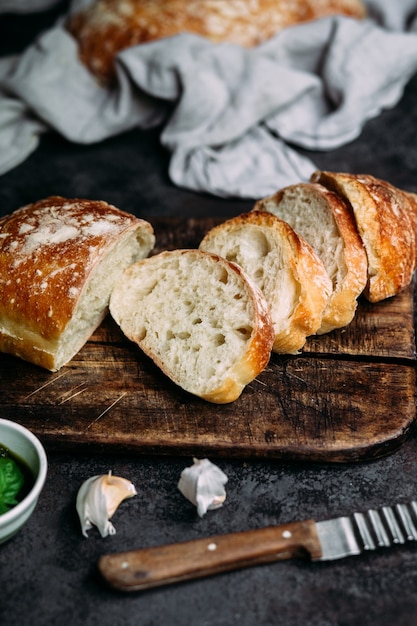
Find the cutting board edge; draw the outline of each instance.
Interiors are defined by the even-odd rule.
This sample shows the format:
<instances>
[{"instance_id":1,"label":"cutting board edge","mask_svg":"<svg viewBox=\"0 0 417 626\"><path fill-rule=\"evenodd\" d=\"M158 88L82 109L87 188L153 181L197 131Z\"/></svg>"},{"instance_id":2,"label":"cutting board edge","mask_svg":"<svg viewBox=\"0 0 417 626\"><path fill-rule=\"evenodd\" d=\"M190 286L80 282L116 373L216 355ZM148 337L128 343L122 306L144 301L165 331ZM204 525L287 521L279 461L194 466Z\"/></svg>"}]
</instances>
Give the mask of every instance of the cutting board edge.
<instances>
[{"instance_id":1,"label":"cutting board edge","mask_svg":"<svg viewBox=\"0 0 417 626\"><path fill-rule=\"evenodd\" d=\"M191 442L182 444L166 442L154 443L134 443L101 441L97 438L93 441L87 441L82 434L78 437L61 435L58 439L55 434L49 434L32 427L32 431L41 441L48 452L69 452L99 454L111 452L117 454L122 454L144 456L158 456L225 458L245 461L249 460L312 463L336 464L369 462L390 455L401 447L410 436L415 428L415 420L413 417L404 427L400 433L393 433L392 438L375 441L358 446L328 448L301 446L288 447L272 446L268 449L259 444L234 444L220 448L214 444L206 444L198 442Z\"/></svg>"}]
</instances>

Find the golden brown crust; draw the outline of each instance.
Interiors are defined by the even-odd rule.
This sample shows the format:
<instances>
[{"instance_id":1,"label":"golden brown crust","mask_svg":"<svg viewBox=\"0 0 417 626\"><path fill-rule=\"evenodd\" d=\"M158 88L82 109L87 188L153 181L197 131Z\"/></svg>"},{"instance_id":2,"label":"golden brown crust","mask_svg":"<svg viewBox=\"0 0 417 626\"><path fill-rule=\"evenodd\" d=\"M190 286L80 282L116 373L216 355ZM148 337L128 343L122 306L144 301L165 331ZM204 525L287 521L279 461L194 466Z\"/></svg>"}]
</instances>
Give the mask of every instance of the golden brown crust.
<instances>
[{"instance_id":1,"label":"golden brown crust","mask_svg":"<svg viewBox=\"0 0 417 626\"><path fill-rule=\"evenodd\" d=\"M370 302L377 302L395 295L410 284L414 272L416 253L416 240L410 213L410 203L405 194L387 182L369 175L326 172L315 172L312 176L312 182L319 182L344 197L352 207L358 229L366 250L368 263L368 280L364 293Z\"/></svg>"},{"instance_id":2,"label":"golden brown crust","mask_svg":"<svg viewBox=\"0 0 417 626\"><path fill-rule=\"evenodd\" d=\"M290 333L286 337L282 337L274 343L274 352L293 353L301 349L304 345L307 337L315 334L321 326L323 314L331 291L331 284L323 264L309 244L292 229L285 228L294 258L293 267L294 277L298 282L300 287L299 300L291 319Z\"/></svg>"},{"instance_id":3,"label":"golden brown crust","mask_svg":"<svg viewBox=\"0 0 417 626\"><path fill-rule=\"evenodd\" d=\"M126 336L140 347L171 380L191 393L213 403L222 404L233 402L240 396L245 386L260 374L269 362L274 335L269 309L262 293L249 277L236 265L217 255L193 249L178 249L163 252L130 266L124 273L123 279L116 287L111 297L110 312ZM165 330L160 332L158 320L152 321L153 330L146 325L151 322L145 322L146 330L142 336L141 324L144 320L136 321L136 299L154 298L154 292L145 285L144 276L151 281L156 277L158 282L166 289L166 302L172 301L177 309L178 290L179 284L164 284L168 281L159 270L172 267L179 281L184 281L183 275L177 274L177 265L180 257L185 257L184 262L188 264L188 274L187 283L192 278L193 268L209 266L211 278L215 276L214 265L220 266L228 274L236 274L240 288L238 297L234 291L230 291L230 300L247 300L247 314L250 319L252 332L245 345L245 351L234 360L221 379L221 384L207 392L206 372L216 365L214 359L211 363L209 354L216 350L209 338L205 337L206 342L201 348L201 357L207 365L192 373L196 380L185 382L178 371L180 367L172 364L166 357L167 352L161 348L167 328L179 323L178 317L183 314L177 311L170 319L162 318L162 326ZM214 311L220 304L213 299L219 292L208 285L205 295L211 302L211 307ZM192 323L182 315L180 326L192 334ZM158 346L154 344L148 337L152 330L156 332ZM227 300L224 303L226 314L229 310ZM213 314L207 310L201 316L207 314L208 318ZM182 363L185 364L185 352L182 352ZM141 319L142 307L137 313ZM222 280L227 287L229 280ZM128 298L133 298L133 306ZM182 288L186 289L186 285L182 284ZM214 285L218 279L214 278ZM220 325L219 332L223 330Z\"/></svg>"},{"instance_id":4,"label":"golden brown crust","mask_svg":"<svg viewBox=\"0 0 417 626\"><path fill-rule=\"evenodd\" d=\"M241 244L238 258L236 260L258 285L263 292L269 304L274 325L275 337L272 350L277 353L296 353L304 346L307 336L315 334L321 325L323 312L326 306L331 290L331 284L322 262L307 242L295 232L289 224L268 212L260 211L253 211L238 216L218 225L208 232L200 244L200 249L218 253L231 260L237 248ZM252 272L257 273L257 269L251 268L251 259L244 256L249 242L251 238L254 243L253 251L249 252L250 257L256 249L261 238L261 233L265 238L265 247L268 251L265 258L259 257L262 267L261 277L257 278ZM280 301L287 300L289 293L294 293L294 302L288 318L288 310L281 309ZM267 265L266 256L271 254L274 258L271 266ZM285 279L281 278L285 271Z\"/></svg>"},{"instance_id":5,"label":"golden brown crust","mask_svg":"<svg viewBox=\"0 0 417 626\"><path fill-rule=\"evenodd\" d=\"M340 14L356 18L363 18L367 12L361 0L97 0L87 9L73 16L68 23L68 30L78 42L81 61L101 80L107 81L114 76L113 60L116 53L131 46L187 32L206 37L215 43L229 42L248 47L253 47L269 39L285 27L334 14Z\"/></svg>"},{"instance_id":6,"label":"golden brown crust","mask_svg":"<svg viewBox=\"0 0 417 626\"><path fill-rule=\"evenodd\" d=\"M61 338L73 316L91 274L101 259L120 236L141 225L152 234L152 228L149 224L102 201L71 199L53 196L21 208L11 214L0 219L0 288L2 295L0 303L0 351L10 353L49 369L55 369L55 353Z\"/></svg>"},{"instance_id":7,"label":"golden brown crust","mask_svg":"<svg viewBox=\"0 0 417 626\"><path fill-rule=\"evenodd\" d=\"M53 371L55 370L55 356L47 345L44 349L39 347L30 342L24 337L11 337L10 334L0 330L0 352L7 354L10 354L21 359L35 364L48 370Z\"/></svg>"},{"instance_id":8,"label":"golden brown crust","mask_svg":"<svg viewBox=\"0 0 417 626\"><path fill-rule=\"evenodd\" d=\"M345 275L335 282L325 310L320 328L317 330L317 334L322 334L347 325L352 321L357 307L357 299L364 289L367 281L367 260L365 250L357 230L356 224L352 211L349 206L339 195L317 183L298 183L284 188L269 197L259 200L255 205L254 210L266 210L289 222L292 227L297 231L296 223L304 222L306 232L322 228L320 221L315 224L310 223L307 210L302 216L302 205L306 198L311 202L316 201L331 214L340 237L343 242L343 261L345 268ZM292 214L288 215L287 206L290 202L294 204ZM299 233L315 248L313 243L300 229ZM285 218L279 208L282 202L285 206ZM327 236L325 232L321 234L320 241ZM297 210L298 200L300 199L301 207ZM328 233L328 239L335 235ZM320 256L320 251L315 249L316 253Z\"/></svg>"},{"instance_id":9,"label":"golden brown crust","mask_svg":"<svg viewBox=\"0 0 417 626\"><path fill-rule=\"evenodd\" d=\"M406 195L409 202L409 208L410 210L409 215L415 237L416 244L415 245L415 255L414 270L417 269L417 194L413 192L405 191L402 192Z\"/></svg>"}]
</instances>

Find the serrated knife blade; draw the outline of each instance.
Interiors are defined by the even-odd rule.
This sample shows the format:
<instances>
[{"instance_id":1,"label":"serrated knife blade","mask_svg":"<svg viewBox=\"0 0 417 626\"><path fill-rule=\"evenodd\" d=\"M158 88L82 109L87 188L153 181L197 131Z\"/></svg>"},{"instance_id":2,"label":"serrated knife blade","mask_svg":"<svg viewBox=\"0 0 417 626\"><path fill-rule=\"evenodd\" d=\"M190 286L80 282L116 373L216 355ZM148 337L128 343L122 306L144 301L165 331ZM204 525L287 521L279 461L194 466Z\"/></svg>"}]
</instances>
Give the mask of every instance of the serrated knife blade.
<instances>
[{"instance_id":1,"label":"serrated knife blade","mask_svg":"<svg viewBox=\"0 0 417 626\"><path fill-rule=\"evenodd\" d=\"M211 575L254 565L292 558L308 557L314 561L330 561L360 554L366 551L417 541L417 501L406 504L397 504L337 518L317 522L309 520L252 530L212 536L206 538L113 554L104 555L99 559L98 566L100 573L111 587L124 591L135 591Z\"/></svg>"},{"instance_id":2,"label":"serrated knife blade","mask_svg":"<svg viewBox=\"0 0 417 626\"><path fill-rule=\"evenodd\" d=\"M332 560L360 554L365 551L391 546L397 544L403 544L409 541L417 541L417 503L413 501L408 504L398 504L393 507L387 506L377 510L371 509L364 513L355 513L350 517L342 517L331 520L327 520L316 523L316 528L321 546L322 553L319 560Z\"/></svg>"}]
</instances>

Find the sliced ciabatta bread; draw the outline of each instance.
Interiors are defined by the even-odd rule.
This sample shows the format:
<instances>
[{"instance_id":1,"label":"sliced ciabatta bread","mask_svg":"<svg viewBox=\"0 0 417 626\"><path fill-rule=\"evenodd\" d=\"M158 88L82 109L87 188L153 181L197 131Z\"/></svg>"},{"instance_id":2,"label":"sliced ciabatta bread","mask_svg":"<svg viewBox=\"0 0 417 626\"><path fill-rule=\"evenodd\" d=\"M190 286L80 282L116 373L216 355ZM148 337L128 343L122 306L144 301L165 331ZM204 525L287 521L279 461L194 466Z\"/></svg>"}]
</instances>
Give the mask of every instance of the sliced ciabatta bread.
<instances>
[{"instance_id":1,"label":"sliced ciabatta bread","mask_svg":"<svg viewBox=\"0 0 417 626\"><path fill-rule=\"evenodd\" d=\"M368 272L368 280L363 294L372 302L377 302L395 295L410 284L414 272L416 253L416 240L412 222L410 202L404 193L387 182L368 175L317 171L312 175L311 182L318 182L335 192L347 201L352 208L358 230L367 254Z\"/></svg>"},{"instance_id":2,"label":"sliced ciabatta bread","mask_svg":"<svg viewBox=\"0 0 417 626\"><path fill-rule=\"evenodd\" d=\"M0 352L9 353L53 371L57 370L70 360L82 347L107 313L110 294L122 270L136 260L147 256L153 247L155 239L151 225L104 202L56 197L50 197L22 208L0 220Z\"/></svg>"},{"instance_id":3,"label":"sliced ciabatta bread","mask_svg":"<svg viewBox=\"0 0 417 626\"><path fill-rule=\"evenodd\" d=\"M228 403L238 398L245 386L265 368L269 360L273 339L272 323L265 298L256 286L239 267L218 256L197 250L185 249L164 252L134 264L127 269L113 291L110 302L110 312L126 336L133 341L179 386L191 393L213 403Z\"/></svg>"},{"instance_id":4,"label":"sliced ciabatta bread","mask_svg":"<svg viewBox=\"0 0 417 626\"><path fill-rule=\"evenodd\" d=\"M323 315L331 290L331 283L323 264L308 243L292 229L290 225L268 212L254 211L228 220L210 230L200 243L200 249L216 253L240 265L254 280L265 296L270 308L275 334L273 351L279 353L297 353L304 345L308 336L316 333L321 324Z\"/></svg>"},{"instance_id":5,"label":"sliced ciabatta bread","mask_svg":"<svg viewBox=\"0 0 417 626\"><path fill-rule=\"evenodd\" d=\"M273 195L259 200L255 205L254 210L262 210L270 212L290 224L294 230L309 243L321 259L332 282L332 292L328 300L320 328L317 330L317 334L322 334L347 325L352 321L357 307L357 299L362 292L367 282L367 259L364 247L358 233L352 211L346 202L339 196L321 185L313 183L300 183L283 188Z\"/></svg>"}]
</instances>

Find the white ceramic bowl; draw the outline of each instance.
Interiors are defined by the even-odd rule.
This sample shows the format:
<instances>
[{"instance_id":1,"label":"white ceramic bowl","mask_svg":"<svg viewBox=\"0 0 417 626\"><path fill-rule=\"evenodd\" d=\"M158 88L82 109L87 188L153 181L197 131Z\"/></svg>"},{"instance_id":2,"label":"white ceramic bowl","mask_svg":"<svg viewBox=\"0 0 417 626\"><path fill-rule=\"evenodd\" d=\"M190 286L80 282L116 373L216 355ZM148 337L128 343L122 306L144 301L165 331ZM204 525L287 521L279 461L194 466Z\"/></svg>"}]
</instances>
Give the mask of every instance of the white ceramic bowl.
<instances>
[{"instance_id":1,"label":"white ceramic bowl","mask_svg":"<svg viewBox=\"0 0 417 626\"><path fill-rule=\"evenodd\" d=\"M5 513L0 514L0 543L7 541L19 531L29 518L34 510L46 479L47 471L47 459L45 451L38 438L30 431L24 427L12 421L0 418L0 443L25 462L33 474L34 479L34 483L32 488L22 501Z\"/></svg>"}]
</instances>

